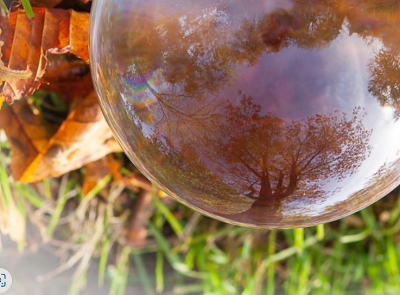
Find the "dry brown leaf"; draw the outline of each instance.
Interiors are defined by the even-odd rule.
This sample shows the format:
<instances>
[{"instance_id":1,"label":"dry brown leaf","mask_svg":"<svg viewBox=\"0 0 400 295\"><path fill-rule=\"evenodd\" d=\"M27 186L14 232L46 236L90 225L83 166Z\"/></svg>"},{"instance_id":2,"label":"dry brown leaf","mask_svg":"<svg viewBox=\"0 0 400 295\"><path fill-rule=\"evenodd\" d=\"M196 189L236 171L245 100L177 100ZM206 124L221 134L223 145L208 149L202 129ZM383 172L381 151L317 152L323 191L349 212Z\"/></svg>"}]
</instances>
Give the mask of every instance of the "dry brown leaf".
<instances>
[{"instance_id":1,"label":"dry brown leaf","mask_svg":"<svg viewBox=\"0 0 400 295\"><path fill-rule=\"evenodd\" d=\"M82 190L85 195L88 192L101 180L108 175L112 175L114 184L122 186L131 190L135 192L139 192L140 190L151 191L154 189L150 181L141 175L135 174L131 174L130 176L126 176L122 175L120 171L121 165L112 155L107 155L107 156L94 162L89 163L85 166L86 170L86 174ZM161 198L166 194L159 190L158 189L158 194Z\"/></svg>"},{"instance_id":2,"label":"dry brown leaf","mask_svg":"<svg viewBox=\"0 0 400 295\"><path fill-rule=\"evenodd\" d=\"M133 191L138 191L139 189L143 189L147 191L151 191L153 188L151 182L143 176L141 175L132 175L128 177L126 176L119 175L118 179L114 177L114 182L120 185L122 185L132 190Z\"/></svg>"},{"instance_id":3,"label":"dry brown leaf","mask_svg":"<svg viewBox=\"0 0 400 295\"><path fill-rule=\"evenodd\" d=\"M29 0L31 5L31 6L35 7L39 7L52 8L56 6L57 5L63 1L61 0Z\"/></svg>"},{"instance_id":4,"label":"dry brown leaf","mask_svg":"<svg viewBox=\"0 0 400 295\"><path fill-rule=\"evenodd\" d=\"M113 166L117 164L119 168L119 163L114 159L112 155L108 155L96 161L89 163L85 165L86 174L82 188L82 194L85 195L96 186L98 182L108 175L113 173Z\"/></svg>"},{"instance_id":5,"label":"dry brown leaf","mask_svg":"<svg viewBox=\"0 0 400 295\"><path fill-rule=\"evenodd\" d=\"M99 159L112 152L120 152L121 148L115 140L101 112L95 93L93 92L84 99L75 100L76 104L72 109L69 115L54 135L45 143L33 140L32 137L36 136L36 130L33 132L35 135L28 135L27 128L24 122L27 115L16 111L19 107L20 103L14 105L5 109L0 112L0 127L4 129L12 147L13 153L11 168L14 179L23 182L35 182L50 177L57 177L69 171L77 169L91 162Z\"/></svg>"},{"instance_id":6,"label":"dry brown leaf","mask_svg":"<svg viewBox=\"0 0 400 295\"><path fill-rule=\"evenodd\" d=\"M33 182L50 177L57 177L69 171L77 169L88 163L99 159L112 152L120 152L121 148L115 140L101 112L95 93L93 92L84 99L79 101L57 132L50 140L46 148L42 153L38 155L19 180L23 182Z\"/></svg>"},{"instance_id":7,"label":"dry brown leaf","mask_svg":"<svg viewBox=\"0 0 400 295\"><path fill-rule=\"evenodd\" d=\"M42 80L41 89L55 92L61 95L63 99L69 101L76 97L86 97L93 89L92 81L90 73L89 65L81 59L75 59L68 55L56 55L50 54L48 57L48 66Z\"/></svg>"},{"instance_id":8,"label":"dry brown leaf","mask_svg":"<svg viewBox=\"0 0 400 295\"><path fill-rule=\"evenodd\" d=\"M107 155L109 169L112 176L114 180L114 181L119 178L121 174L120 171L121 165L113 156L109 155L108 157Z\"/></svg>"},{"instance_id":9,"label":"dry brown leaf","mask_svg":"<svg viewBox=\"0 0 400 295\"><path fill-rule=\"evenodd\" d=\"M69 1L63 0L30 0L30 4L34 7L41 7L52 8L56 6L61 3L63 8L68 7L68 8L72 8L76 6L80 3L86 4L92 0L67 0Z\"/></svg>"},{"instance_id":10,"label":"dry brown leaf","mask_svg":"<svg viewBox=\"0 0 400 295\"><path fill-rule=\"evenodd\" d=\"M28 166L47 145L51 134L44 126L39 116L34 114L27 101L25 100L4 109L0 110L0 128L4 129L13 151L11 167L14 178L19 179Z\"/></svg>"},{"instance_id":11,"label":"dry brown leaf","mask_svg":"<svg viewBox=\"0 0 400 295\"><path fill-rule=\"evenodd\" d=\"M12 13L7 17L0 17L0 27L1 31L0 38L1 53L0 70L0 80L5 81L0 89L0 96L4 96L7 102L11 103L15 100L32 94L40 85L42 77L46 69L47 59L46 57L47 53L63 54L63 53L70 52L88 62L88 38L89 14L77 12L70 10L34 8L35 16L30 19L27 17L24 10L18 10Z\"/></svg>"}]
</instances>

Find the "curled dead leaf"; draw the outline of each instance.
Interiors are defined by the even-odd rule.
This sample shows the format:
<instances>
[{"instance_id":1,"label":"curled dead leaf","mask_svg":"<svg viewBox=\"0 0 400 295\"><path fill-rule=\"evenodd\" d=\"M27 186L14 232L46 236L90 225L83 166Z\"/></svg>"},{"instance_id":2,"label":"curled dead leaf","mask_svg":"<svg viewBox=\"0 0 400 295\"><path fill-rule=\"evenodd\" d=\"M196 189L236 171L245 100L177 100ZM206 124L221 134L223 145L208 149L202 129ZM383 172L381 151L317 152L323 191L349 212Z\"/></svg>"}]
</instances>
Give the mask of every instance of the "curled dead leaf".
<instances>
[{"instance_id":1,"label":"curled dead leaf","mask_svg":"<svg viewBox=\"0 0 400 295\"><path fill-rule=\"evenodd\" d=\"M34 7L41 7L52 8L56 6L57 5L63 1L61 0L30 0L30 4Z\"/></svg>"},{"instance_id":2,"label":"curled dead leaf","mask_svg":"<svg viewBox=\"0 0 400 295\"><path fill-rule=\"evenodd\" d=\"M67 8L78 6L76 5L82 3L85 4L91 1L92 0L67 0L69 1L63 0L30 0L30 4L34 7L41 7L52 8L60 4L62 4L63 7L69 7Z\"/></svg>"},{"instance_id":3,"label":"curled dead leaf","mask_svg":"<svg viewBox=\"0 0 400 295\"><path fill-rule=\"evenodd\" d=\"M55 92L61 95L64 100L70 101L76 97L86 97L93 89L89 66L85 61L75 58L69 54L65 55L56 55L50 54L48 57L48 66L42 79L42 83L40 89Z\"/></svg>"},{"instance_id":4,"label":"curled dead leaf","mask_svg":"<svg viewBox=\"0 0 400 295\"><path fill-rule=\"evenodd\" d=\"M12 103L13 101L32 94L40 85L41 79L45 72L47 63L46 53L61 54L70 52L88 62L88 37L89 17L89 13L82 13L70 10L34 8L35 17L29 19L23 10L18 10L10 13L8 17L0 17L0 26L1 30L0 39L1 54L0 71L0 79L4 82L0 89L0 96L4 96L8 103Z\"/></svg>"},{"instance_id":5,"label":"curled dead leaf","mask_svg":"<svg viewBox=\"0 0 400 295\"><path fill-rule=\"evenodd\" d=\"M33 128L35 136L27 133L27 114L23 115L15 109L22 108L19 103L0 111L0 128L4 129L12 147L13 153L11 167L14 179L23 182L35 182L50 177L57 177L69 171L77 169L91 162L99 159L112 152L120 152L121 148L114 138L101 112L95 93L93 92L83 99L76 100L67 118L53 136L44 142L37 142L35 132L44 135L40 129Z\"/></svg>"},{"instance_id":6,"label":"curled dead leaf","mask_svg":"<svg viewBox=\"0 0 400 295\"><path fill-rule=\"evenodd\" d=\"M39 115L34 114L27 101L25 100L6 108L0 111L0 128L4 129L13 151L11 167L14 179L19 179L25 170L35 158L46 146L51 135L45 127Z\"/></svg>"},{"instance_id":7,"label":"curled dead leaf","mask_svg":"<svg viewBox=\"0 0 400 295\"><path fill-rule=\"evenodd\" d=\"M82 188L82 194L85 195L91 190L103 179L109 174L113 175L113 169L119 169L119 162L114 159L112 155L108 155L96 161L89 163L85 165L86 174Z\"/></svg>"}]
</instances>

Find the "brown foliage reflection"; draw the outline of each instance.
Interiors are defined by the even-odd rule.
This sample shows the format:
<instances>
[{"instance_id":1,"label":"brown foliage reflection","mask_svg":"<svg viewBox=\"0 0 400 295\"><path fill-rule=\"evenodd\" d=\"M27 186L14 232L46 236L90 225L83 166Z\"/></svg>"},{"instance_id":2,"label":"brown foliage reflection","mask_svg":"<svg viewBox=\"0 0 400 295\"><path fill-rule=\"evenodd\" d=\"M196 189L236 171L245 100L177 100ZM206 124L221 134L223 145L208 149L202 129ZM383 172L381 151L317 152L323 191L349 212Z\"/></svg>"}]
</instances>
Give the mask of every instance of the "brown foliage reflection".
<instances>
[{"instance_id":1,"label":"brown foliage reflection","mask_svg":"<svg viewBox=\"0 0 400 295\"><path fill-rule=\"evenodd\" d=\"M400 91L400 51L389 48L384 48L376 54L374 62L370 64L371 78L369 82L368 89L376 98L382 106L394 106L396 110L396 117L400 116L399 115Z\"/></svg>"},{"instance_id":2,"label":"brown foliage reflection","mask_svg":"<svg viewBox=\"0 0 400 295\"><path fill-rule=\"evenodd\" d=\"M314 49L326 47L346 28L349 34L357 34L368 43L373 39L382 41L383 48L370 63L371 75L369 89L371 94L384 105L391 105L398 100L399 70L398 62L399 58L400 34L398 28L400 21L400 4L394 1L370 0L293 0L293 7L289 9L278 8L260 17L244 16L234 21L227 21L228 5L202 11L197 17L191 17L184 13L175 15L155 17L147 12L138 12L132 15L125 27L130 28L128 40L120 39L115 45L119 58L123 63L134 64L125 75L135 77L147 85L157 99L170 108L173 100L187 98L203 99L210 93L217 93L221 86L226 85L235 73L237 65L253 65L258 63L263 54L280 51L288 47L295 47L305 49ZM157 71L162 71L164 82L174 86L161 93L151 88L147 81L148 75Z\"/></svg>"},{"instance_id":3,"label":"brown foliage reflection","mask_svg":"<svg viewBox=\"0 0 400 295\"><path fill-rule=\"evenodd\" d=\"M275 54L278 61L280 52L298 49L295 53L327 48L341 34L357 34L366 45L375 40L382 44L381 49L371 56L367 86L371 96L383 105L397 106L400 93L399 52L394 49L400 44L398 25L400 21L400 6L392 1L372 0L294 0L290 9L274 9L264 15L241 15L229 21L229 5L216 6L199 12L193 16L182 9L181 14L153 14L145 10L136 12L124 25L130 28L128 40L120 40L115 49L125 68L123 90L128 108L132 111L132 119L145 138L147 149L143 165L151 166L153 158L162 153L160 165L151 169L154 175L168 184L168 188L188 202L218 214L242 214L245 222L246 215L265 223L265 208L269 207L277 223L284 206L297 202L306 206L323 202L336 188L330 186L330 182L339 183L354 174L371 152L370 138L373 131L365 127L363 120L367 110L357 107L329 112L316 110L311 115L302 109L298 117L284 117L269 111L273 99L280 99L288 104L318 105L312 101L320 98L313 89L301 92L303 85L278 85L277 97L268 97L256 88L257 98L247 95L241 85L263 83L263 88L274 87L271 77L257 77L265 73L262 68L270 66L280 71L279 65L262 64L266 56ZM258 66L254 72L248 71L250 78L235 85L236 72ZM323 84L340 88L329 73L319 79ZM346 100L358 100L344 95L340 99L341 105L346 105ZM285 96L279 96L287 87L294 90ZM297 83L292 76L281 83ZM315 60L323 65L322 58L316 54ZM300 92L302 96L300 102L295 100ZM311 69L317 69L318 65L310 65ZM303 69L307 75L313 70Z\"/></svg>"},{"instance_id":4,"label":"brown foliage reflection","mask_svg":"<svg viewBox=\"0 0 400 295\"><path fill-rule=\"evenodd\" d=\"M148 150L150 158L158 154L165 155L160 164L166 173L167 181L172 187L187 187L190 182L189 189L180 192L179 196L192 196L187 201L200 206L201 202L206 202L209 211L221 214L233 214L248 210L247 215L255 206L260 215L260 208L266 211L273 210L276 219L283 205L289 201L300 200L305 206L323 202L328 195L326 187L331 180L340 181L353 174L369 154L370 150L369 139L372 131L364 128L362 121L364 114L362 109L356 107L350 117L344 113L336 112L330 115L318 115L297 121L283 120L269 113L262 115L260 105L254 104L252 98L241 93L241 100L236 106L228 102L213 113L214 120L208 122L211 131L206 133L199 131L197 138L189 136L185 133L170 133L165 130L177 128L174 120L168 121L148 136L152 152Z\"/></svg>"},{"instance_id":5,"label":"brown foliage reflection","mask_svg":"<svg viewBox=\"0 0 400 295\"><path fill-rule=\"evenodd\" d=\"M251 97L243 95L239 105L233 106L229 104L219 129L223 138L215 143L214 150L218 152L215 156L224 159L225 174L229 178L237 180L233 186L255 201L253 206L279 206L285 199L292 198L309 197L312 204L325 195L324 186L330 179L340 181L354 173L361 163L369 154L371 148L368 143L371 132L365 129L362 122L363 113L361 109L354 109L352 116L348 118L345 113L336 112L330 115L318 115L297 121L282 120L271 114L260 115L260 106L253 104Z\"/></svg>"}]
</instances>

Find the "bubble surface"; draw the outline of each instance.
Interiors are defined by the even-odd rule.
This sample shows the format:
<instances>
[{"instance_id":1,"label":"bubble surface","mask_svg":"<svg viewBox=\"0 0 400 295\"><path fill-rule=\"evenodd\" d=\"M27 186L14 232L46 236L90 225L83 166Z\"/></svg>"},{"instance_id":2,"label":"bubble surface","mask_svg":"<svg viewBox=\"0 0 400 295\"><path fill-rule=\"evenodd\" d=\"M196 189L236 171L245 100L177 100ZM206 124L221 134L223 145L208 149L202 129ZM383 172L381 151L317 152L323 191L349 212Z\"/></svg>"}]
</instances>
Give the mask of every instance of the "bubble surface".
<instances>
[{"instance_id":1,"label":"bubble surface","mask_svg":"<svg viewBox=\"0 0 400 295\"><path fill-rule=\"evenodd\" d=\"M144 175L167 193L196 210L221 220L235 224L260 227L305 227L334 220L359 210L383 197L399 184L400 156L400 30L400 5L396 1L366 0L202 0L96 0L91 14L90 42L92 74L104 114L125 152Z\"/></svg>"}]
</instances>

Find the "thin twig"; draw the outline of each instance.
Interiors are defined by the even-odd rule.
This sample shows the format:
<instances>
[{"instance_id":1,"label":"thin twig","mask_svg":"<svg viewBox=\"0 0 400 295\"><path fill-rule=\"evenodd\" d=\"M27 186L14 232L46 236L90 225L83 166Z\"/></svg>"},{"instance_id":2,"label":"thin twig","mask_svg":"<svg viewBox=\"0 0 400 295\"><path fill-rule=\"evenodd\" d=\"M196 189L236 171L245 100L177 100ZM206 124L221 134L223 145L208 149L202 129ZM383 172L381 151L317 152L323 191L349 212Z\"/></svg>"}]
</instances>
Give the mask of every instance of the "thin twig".
<instances>
[{"instance_id":1,"label":"thin twig","mask_svg":"<svg viewBox=\"0 0 400 295\"><path fill-rule=\"evenodd\" d=\"M146 225L147 221L150 216L150 205L152 202L152 195L151 191L142 190L137 198L132 210L131 215L129 219L128 224L127 244L133 247L142 247L145 243L147 235L147 229Z\"/></svg>"}]
</instances>

